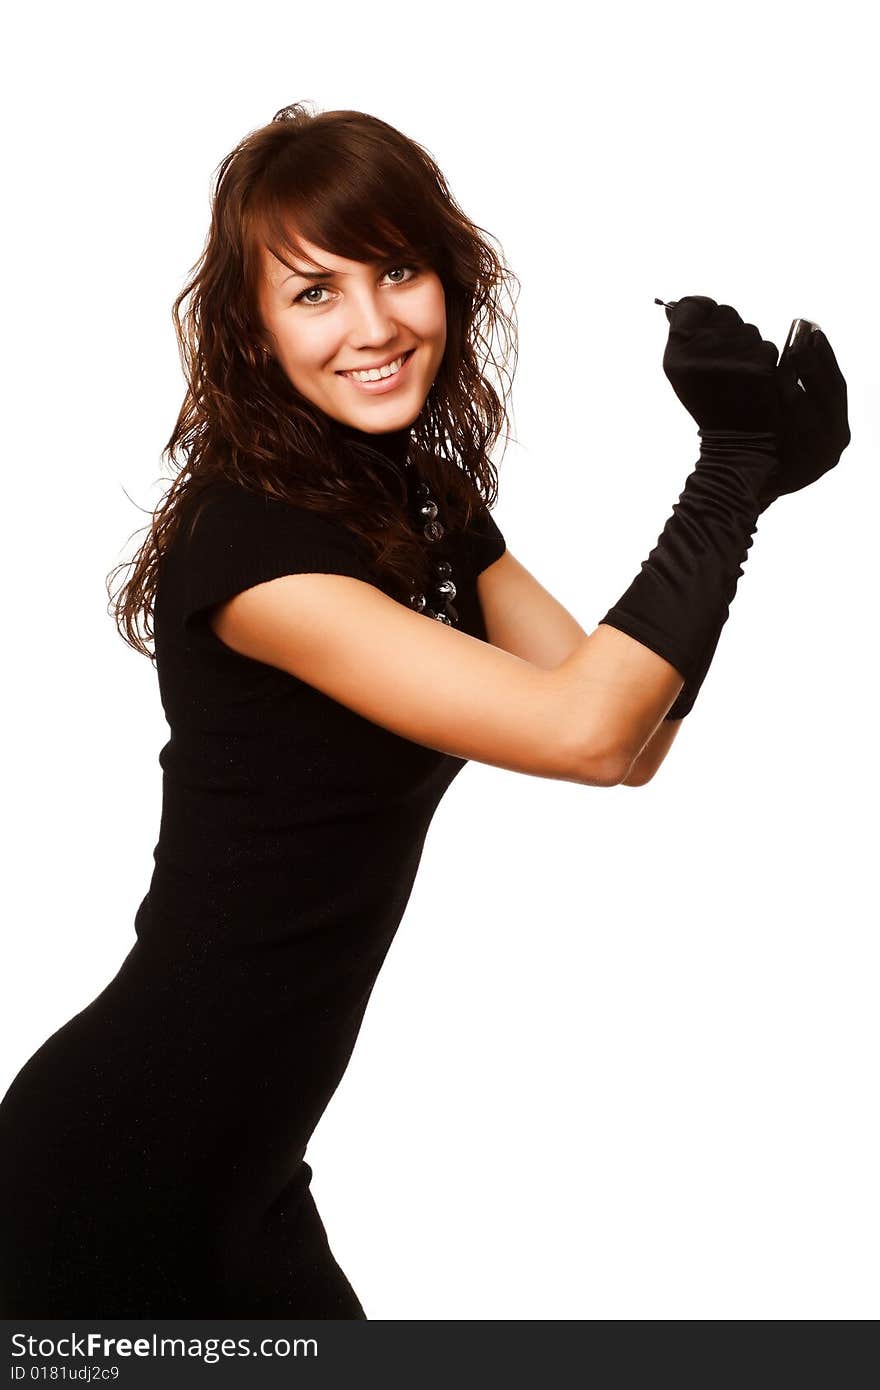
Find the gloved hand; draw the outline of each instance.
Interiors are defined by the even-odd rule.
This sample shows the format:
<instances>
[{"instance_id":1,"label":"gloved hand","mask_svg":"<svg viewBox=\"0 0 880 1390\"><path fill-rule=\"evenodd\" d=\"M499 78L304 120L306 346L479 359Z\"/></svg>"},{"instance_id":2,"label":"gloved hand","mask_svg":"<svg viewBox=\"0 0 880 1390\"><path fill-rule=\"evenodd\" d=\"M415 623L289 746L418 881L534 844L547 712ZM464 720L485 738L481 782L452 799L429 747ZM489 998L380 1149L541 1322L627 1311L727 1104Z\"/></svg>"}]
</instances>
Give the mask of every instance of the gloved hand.
<instances>
[{"instance_id":1,"label":"gloved hand","mask_svg":"<svg viewBox=\"0 0 880 1390\"><path fill-rule=\"evenodd\" d=\"M827 337L819 330L789 352L776 370L781 420L778 439L779 466L760 494L760 513L781 496L798 491L816 481L836 465L851 439L848 418L847 386ZM683 718L692 708L713 659L723 626L722 618L703 655L699 668L685 685L664 719L669 720ZM798 377L805 389L797 385Z\"/></svg>"},{"instance_id":2,"label":"gloved hand","mask_svg":"<svg viewBox=\"0 0 880 1390\"><path fill-rule=\"evenodd\" d=\"M670 329L662 367L680 401L702 431L777 432L781 425L779 393L775 373L778 351L773 343L763 341L756 325L745 323L735 309L703 296L689 296L666 308Z\"/></svg>"},{"instance_id":3,"label":"gloved hand","mask_svg":"<svg viewBox=\"0 0 880 1390\"><path fill-rule=\"evenodd\" d=\"M730 307L701 296L690 296L667 308L670 331L663 366L675 392L700 427L701 455L658 541L627 591L601 621L622 631L669 661L681 674L686 685L704 674L704 656L726 621L757 522L762 498L767 495L779 466L777 439L780 426L780 402L775 379L777 349ZM683 717L671 710L666 718Z\"/></svg>"},{"instance_id":4,"label":"gloved hand","mask_svg":"<svg viewBox=\"0 0 880 1390\"><path fill-rule=\"evenodd\" d=\"M821 330L814 330L803 343L795 346L777 368L776 372L781 412L779 444L780 469L762 500L762 511L780 496L798 491L816 481L837 464L851 437L848 419L847 386L827 337ZM799 377L804 389L796 384Z\"/></svg>"}]
</instances>

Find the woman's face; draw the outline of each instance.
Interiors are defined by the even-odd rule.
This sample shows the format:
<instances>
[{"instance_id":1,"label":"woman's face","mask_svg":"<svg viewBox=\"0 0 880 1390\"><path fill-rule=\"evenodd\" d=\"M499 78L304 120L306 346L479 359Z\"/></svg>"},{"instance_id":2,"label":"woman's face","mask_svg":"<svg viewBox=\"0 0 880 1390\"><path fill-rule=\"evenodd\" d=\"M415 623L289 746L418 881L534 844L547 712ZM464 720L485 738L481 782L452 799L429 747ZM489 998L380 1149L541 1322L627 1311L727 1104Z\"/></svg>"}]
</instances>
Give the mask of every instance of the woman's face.
<instances>
[{"instance_id":1,"label":"woman's face","mask_svg":"<svg viewBox=\"0 0 880 1390\"><path fill-rule=\"evenodd\" d=\"M440 365L446 342L446 307L442 283L435 271L398 261L364 263L335 256L304 240L303 244L313 263L293 259L298 270L310 272L309 276L294 274L277 258L264 251L265 272L261 288L261 313L274 345L274 355L296 389L332 418L373 434L411 425L421 410ZM391 364L400 368L400 357L406 357L402 367L394 376L361 384L347 373Z\"/></svg>"}]
</instances>

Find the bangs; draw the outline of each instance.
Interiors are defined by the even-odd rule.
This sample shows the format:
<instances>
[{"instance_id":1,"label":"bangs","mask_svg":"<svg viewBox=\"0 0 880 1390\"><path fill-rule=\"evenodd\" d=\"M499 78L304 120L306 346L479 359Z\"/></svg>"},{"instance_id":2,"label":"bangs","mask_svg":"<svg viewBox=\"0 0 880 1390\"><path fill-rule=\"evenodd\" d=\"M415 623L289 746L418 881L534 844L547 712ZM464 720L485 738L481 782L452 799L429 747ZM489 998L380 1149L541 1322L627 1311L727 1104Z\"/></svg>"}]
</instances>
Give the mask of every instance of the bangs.
<instances>
[{"instance_id":1,"label":"bangs","mask_svg":"<svg viewBox=\"0 0 880 1390\"><path fill-rule=\"evenodd\" d=\"M249 210L248 252L255 257L260 246L291 270L317 267L302 245L304 240L342 258L365 262L402 256L434 266L437 252L436 228L433 237L425 215L418 210L425 205L399 167L389 171L367 167L332 169L322 157L319 175L311 177L301 164L287 175L282 163L270 172Z\"/></svg>"}]
</instances>

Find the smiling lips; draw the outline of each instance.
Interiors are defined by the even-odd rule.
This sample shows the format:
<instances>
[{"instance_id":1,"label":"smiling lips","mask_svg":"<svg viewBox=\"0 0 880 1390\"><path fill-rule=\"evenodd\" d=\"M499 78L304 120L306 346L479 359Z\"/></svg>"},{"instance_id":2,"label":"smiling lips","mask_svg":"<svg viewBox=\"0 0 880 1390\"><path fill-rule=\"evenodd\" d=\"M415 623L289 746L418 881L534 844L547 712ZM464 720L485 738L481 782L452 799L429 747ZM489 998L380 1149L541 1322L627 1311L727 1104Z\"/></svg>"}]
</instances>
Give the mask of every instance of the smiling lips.
<instances>
[{"instance_id":1,"label":"smiling lips","mask_svg":"<svg viewBox=\"0 0 880 1390\"><path fill-rule=\"evenodd\" d=\"M353 379L366 382L386 379L396 374L415 349L411 349L399 356L384 363L370 368L357 369L341 372L339 374Z\"/></svg>"}]
</instances>

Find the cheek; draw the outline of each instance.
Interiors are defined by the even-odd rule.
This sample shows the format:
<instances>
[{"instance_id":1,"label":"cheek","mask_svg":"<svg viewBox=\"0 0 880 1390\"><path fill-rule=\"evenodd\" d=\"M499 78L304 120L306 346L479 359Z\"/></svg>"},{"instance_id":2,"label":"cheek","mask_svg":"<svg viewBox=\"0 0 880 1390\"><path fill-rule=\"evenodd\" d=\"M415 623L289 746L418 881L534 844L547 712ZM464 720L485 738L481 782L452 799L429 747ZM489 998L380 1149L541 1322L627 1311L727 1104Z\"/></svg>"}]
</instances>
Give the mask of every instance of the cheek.
<instances>
[{"instance_id":1,"label":"cheek","mask_svg":"<svg viewBox=\"0 0 880 1390\"><path fill-rule=\"evenodd\" d=\"M338 331L334 331L328 320L317 316L310 320L307 313L301 318L295 317L293 310L291 316L285 320L279 331L279 339L288 362L302 368L321 366L328 356L335 352Z\"/></svg>"},{"instance_id":2,"label":"cheek","mask_svg":"<svg viewBox=\"0 0 880 1390\"><path fill-rule=\"evenodd\" d=\"M422 336L438 338L445 342L446 328L446 316L445 297L441 283L439 279L425 287L425 293L415 308L412 325Z\"/></svg>"}]
</instances>

